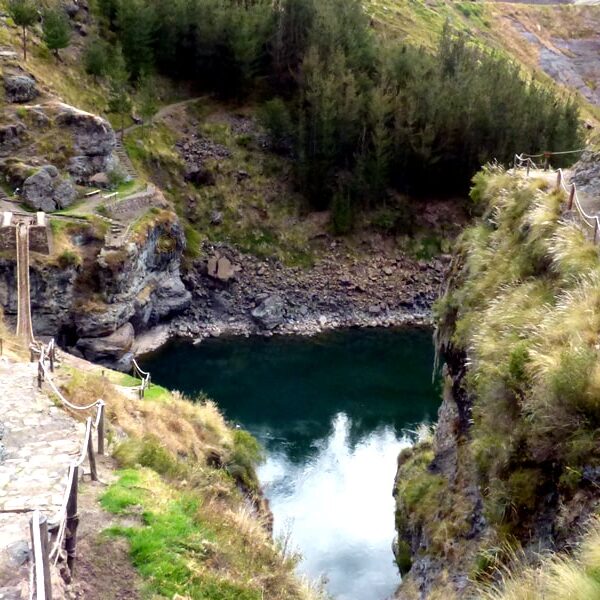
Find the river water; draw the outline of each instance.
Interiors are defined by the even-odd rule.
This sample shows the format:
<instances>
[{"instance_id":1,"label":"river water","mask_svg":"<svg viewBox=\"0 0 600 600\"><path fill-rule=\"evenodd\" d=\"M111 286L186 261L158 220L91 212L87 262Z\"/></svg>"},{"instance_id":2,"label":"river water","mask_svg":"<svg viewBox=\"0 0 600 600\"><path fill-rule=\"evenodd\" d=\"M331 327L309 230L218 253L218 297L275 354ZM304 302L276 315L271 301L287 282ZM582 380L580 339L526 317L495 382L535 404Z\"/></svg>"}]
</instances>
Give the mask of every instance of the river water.
<instances>
[{"instance_id":1,"label":"river water","mask_svg":"<svg viewBox=\"0 0 600 600\"><path fill-rule=\"evenodd\" d=\"M322 579L336 600L385 600L400 583L391 548L394 532L394 504L392 492L398 452L409 443L404 433L424 421L434 421L439 403L439 392L431 381L433 353L430 331L419 329L382 330L368 329L335 332L311 338L288 337L212 339L195 346L188 343L173 343L143 362L143 367L151 370L154 382L193 396L202 391L215 400L228 419L251 431L265 445L267 458L258 473L274 515L275 535L283 537L304 556L298 570L312 579Z\"/></svg>"}]
</instances>

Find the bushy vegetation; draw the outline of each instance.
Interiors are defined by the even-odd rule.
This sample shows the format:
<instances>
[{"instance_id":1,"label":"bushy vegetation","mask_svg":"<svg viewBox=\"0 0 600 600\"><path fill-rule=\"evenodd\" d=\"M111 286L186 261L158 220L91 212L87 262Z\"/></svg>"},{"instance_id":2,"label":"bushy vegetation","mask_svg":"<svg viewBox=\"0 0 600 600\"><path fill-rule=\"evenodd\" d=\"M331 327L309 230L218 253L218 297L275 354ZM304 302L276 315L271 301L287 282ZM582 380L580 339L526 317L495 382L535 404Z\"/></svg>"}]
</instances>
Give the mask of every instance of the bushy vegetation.
<instances>
[{"instance_id":1,"label":"bushy vegetation","mask_svg":"<svg viewBox=\"0 0 600 600\"><path fill-rule=\"evenodd\" d=\"M487 170L476 177L472 196L482 206L483 220L464 233L459 247L464 265L453 287L438 305L439 326L453 329L452 345L465 351L469 365L467 379L468 392L474 400L470 448L478 470L480 486L484 493L487 518L503 532L524 536L541 502L568 501L578 490L595 485L590 475L600 464L600 447L598 436L600 422L599 351L600 317L598 313L600 270L597 249L576 223L561 221L563 193L542 189L549 185L545 181L529 182L498 170Z\"/></svg>"},{"instance_id":2,"label":"bushy vegetation","mask_svg":"<svg viewBox=\"0 0 600 600\"><path fill-rule=\"evenodd\" d=\"M198 86L220 95L241 100L251 97L266 98L261 120L271 129L275 149L294 152L297 182L316 208L334 207L338 231L348 230L356 211L385 202L389 188L416 193L465 190L472 175L482 163L494 158L507 163L516 151L569 148L579 145L578 110L573 101L563 101L542 86L523 79L518 68L446 28L436 53L381 39L373 33L366 13L357 0L282 0L278 2L237 3L226 0L197 0L165 3L154 0L97 0L97 8L104 22L104 36L120 42L130 77L134 81L155 69L176 78L196 81Z\"/></svg>"}]
</instances>

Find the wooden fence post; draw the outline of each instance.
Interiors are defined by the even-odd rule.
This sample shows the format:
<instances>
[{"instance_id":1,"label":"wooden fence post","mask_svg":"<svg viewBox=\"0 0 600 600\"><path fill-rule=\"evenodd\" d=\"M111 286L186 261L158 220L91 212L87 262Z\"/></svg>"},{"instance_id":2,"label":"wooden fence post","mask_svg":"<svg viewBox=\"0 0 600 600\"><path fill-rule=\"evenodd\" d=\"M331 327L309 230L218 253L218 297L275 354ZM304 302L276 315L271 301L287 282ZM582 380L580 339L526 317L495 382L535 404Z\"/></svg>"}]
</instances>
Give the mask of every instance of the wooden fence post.
<instances>
[{"instance_id":1,"label":"wooden fence post","mask_svg":"<svg viewBox=\"0 0 600 600\"><path fill-rule=\"evenodd\" d=\"M594 236L593 240L595 244L597 242L598 232L598 218L595 219Z\"/></svg>"},{"instance_id":2,"label":"wooden fence post","mask_svg":"<svg viewBox=\"0 0 600 600\"><path fill-rule=\"evenodd\" d=\"M49 560L49 551L48 526L46 517L37 512L30 520L30 533L32 542L34 561L34 567L36 591L36 597L40 600L52 600L52 590ZM37 562L41 560L41 565Z\"/></svg>"},{"instance_id":3,"label":"wooden fence post","mask_svg":"<svg viewBox=\"0 0 600 600\"><path fill-rule=\"evenodd\" d=\"M0 356L4 355L3 354L3 339L0 338Z\"/></svg>"},{"instance_id":4,"label":"wooden fence post","mask_svg":"<svg viewBox=\"0 0 600 600\"><path fill-rule=\"evenodd\" d=\"M562 180L562 171L559 169L557 172L557 179L556 186L556 190L559 190L561 186Z\"/></svg>"},{"instance_id":5,"label":"wooden fence post","mask_svg":"<svg viewBox=\"0 0 600 600\"><path fill-rule=\"evenodd\" d=\"M79 522L77 497L78 493L79 467L73 467L73 473L67 506L66 530L65 543L65 549L67 553L67 564L72 577L74 573L74 564L76 556L77 530Z\"/></svg>"},{"instance_id":6,"label":"wooden fence post","mask_svg":"<svg viewBox=\"0 0 600 600\"><path fill-rule=\"evenodd\" d=\"M55 359L54 352L54 347L52 347L50 352L49 354L50 370L53 374L54 370L54 357Z\"/></svg>"},{"instance_id":7,"label":"wooden fence post","mask_svg":"<svg viewBox=\"0 0 600 600\"><path fill-rule=\"evenodd\" d=\"M88 458L90 466L90 472L92 481L98 481L97 469L96 464L92 435L92 431L90 428L90 435L88 439L88 445L87 450Z\"/></svg>"},{"instance_id":8,"label":"wooden fence post","mask_svg":"<svg viewBox=\"0 0 600 600\"><path fill-rule=\"evenodd\" d=\"M38 383L38 389L42 390L42 386L44 379L44 375L43 368L41 362L38 362L38 377L37 375Z\"/></svg>"},{"instance_id":9,"label":"wooden fence post","mask_svg":"<svg viewBox=\"0 0 600 600\"><path fill-rule=\"evenodd\" d=\"M571 186L569 195L568 206L568 211L572 210L572 209L575 193L576 188L574 183L572 183Z\"/></svg>"},{"instance_id":10,"label":"wooden fence post","mask_svg":"<svg viewBox=\"0 0 600 600\"><path fill-rule=\"evenodd\" d=\"M99 412L98 431L98 455L104 455L105 451L104 441L105 431L105 405L101 404L99 407L100 414Z\"/></svg>"}]
</instances>

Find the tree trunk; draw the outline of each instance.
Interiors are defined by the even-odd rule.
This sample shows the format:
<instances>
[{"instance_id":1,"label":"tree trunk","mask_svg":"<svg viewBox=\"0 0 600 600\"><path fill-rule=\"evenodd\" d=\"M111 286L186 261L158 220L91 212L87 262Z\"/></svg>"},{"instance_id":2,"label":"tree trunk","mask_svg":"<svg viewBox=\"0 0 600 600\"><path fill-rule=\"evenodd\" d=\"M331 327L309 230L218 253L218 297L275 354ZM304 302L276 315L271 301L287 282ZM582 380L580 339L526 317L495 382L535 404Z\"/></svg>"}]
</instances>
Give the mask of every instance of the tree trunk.
<instances>
[{"instance_id":1,"label":"tree trunk","mask_svg":"<svg viewBox=\"0 0 600 600\"><path fill-rule=\"evenodd\" d=\"M24 25L22 28L22 36L23 48L24 60L26 63L27 59L27 33L26 28Z\"/></svg>"}]
</instances>

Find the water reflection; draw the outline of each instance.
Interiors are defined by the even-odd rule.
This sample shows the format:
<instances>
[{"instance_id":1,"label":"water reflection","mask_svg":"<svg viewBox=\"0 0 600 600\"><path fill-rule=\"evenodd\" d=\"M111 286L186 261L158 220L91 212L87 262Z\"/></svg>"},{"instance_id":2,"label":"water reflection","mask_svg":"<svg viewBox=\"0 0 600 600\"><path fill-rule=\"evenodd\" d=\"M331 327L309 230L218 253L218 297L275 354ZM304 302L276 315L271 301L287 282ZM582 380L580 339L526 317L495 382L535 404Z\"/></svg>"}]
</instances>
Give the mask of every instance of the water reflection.
<instances>
[{"instance_id":1,"label":"water reflection","mask_svg":"<svg viewBox=\"0 0 600 600\"><path fill-rule=\"evenodd\" d=\"M258 473L271 501L278 534L292 529L291 541L305 557L299 568L313 579L324 573L329 580L328 590L339 600L385 600L399 582L390 546L394 535L393 499L391 495L397 455L403 446L402 431L420 422L435 419L440 395L431 382L432 348L430 331L418 330L347 330L309 339L289 337L208 340L197 346L183 343L173 344L143 362L156 382L193 396L203 391L215 400L227 418L241 424L263 442L269 457Z\"/></svg>"},{"instance_id":2,"label":"water reflection","mask_svg":"<svg viewBox=\"0 0 600 600\"><path fill-rule=\"evenodd\" d=\"M364 600L370 598L386 598L393 592L399 581L390 550L394 505L390 487L394 477L398 452L409 443L404 439L399 439L392 427L379 427L355 443L351 442L351 419L344 413L339 413L333 417L331 434L314 442L314 454L303 464L292 463L284 451L270 453L266 463L259 472L275 516L275 534L281 536L291 535L291 539L304 557L299 569L313 578L317 575L324 575L328 581L327 589L339 600Z\"/></svg>"}]
</instances>

